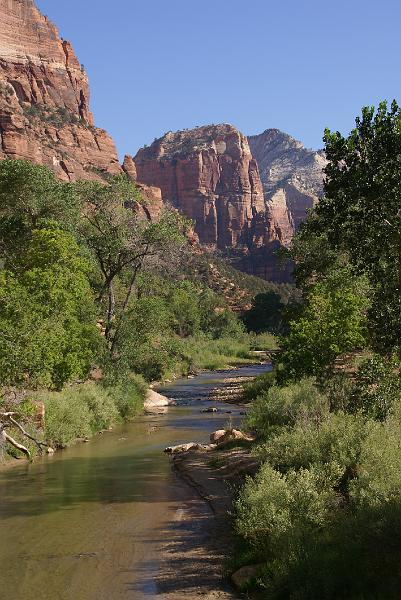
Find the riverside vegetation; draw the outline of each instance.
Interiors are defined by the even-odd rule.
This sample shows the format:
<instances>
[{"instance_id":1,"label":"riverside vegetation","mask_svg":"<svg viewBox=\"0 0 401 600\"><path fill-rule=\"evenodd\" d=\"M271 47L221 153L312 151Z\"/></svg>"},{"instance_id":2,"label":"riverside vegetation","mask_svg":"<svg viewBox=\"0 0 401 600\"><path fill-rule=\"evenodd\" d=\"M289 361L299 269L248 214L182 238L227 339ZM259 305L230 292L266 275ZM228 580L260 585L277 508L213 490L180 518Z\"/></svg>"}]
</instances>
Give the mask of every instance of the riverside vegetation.
<instances>
[{"instance_id":1,"label":"riverside vegetation","mask_svg":"<svg viewBox=\"0 0 401 600\"><path fill-rule=\"evenodd\" d=\"M62 447L77 438L85 438L120 421L134 418L142 410L148 382L207 368L218 369L232 363L251 362L250 348L259 346L261 338L246 333L244 325L229 307L227 300L188 272L189 256L187 233L191 225L177 211L165 208L158 222L150 222L141 208L144 203L136 187L123 176L112 178L106 184L93 182L62 183L47 168L16 160L5 160L0 163L0 330L0 414L0 452L3 458L20 455L22 440L28 457L47 445Z\"/></svg>"},{"instance_id":2,"label":"riverside vegetation","mask_svg":"<svg viewBox=\"0 0 401 600\"><path fill-rule=\"evenodd\" d=\"M258 435L254 451L261 461L261 468L255 478L248 478L238 497L236 523L239 548L233 569L241 565L257 564L246 587L257 587L262 598L277 599L389 600L400 597L401 523L401 381L400 376L401 290L401 191L401 111L395 102L389 108L384 102L377 110L365 108L348 138L326 131L325 138L327 159L325 194L297 235L292 248L297 284L302 291L303 301L290 323L288 335L280 340L282 351L273 371L246 385L244 395L252 404L246 425Z\"/></svg>"}]
</instances>

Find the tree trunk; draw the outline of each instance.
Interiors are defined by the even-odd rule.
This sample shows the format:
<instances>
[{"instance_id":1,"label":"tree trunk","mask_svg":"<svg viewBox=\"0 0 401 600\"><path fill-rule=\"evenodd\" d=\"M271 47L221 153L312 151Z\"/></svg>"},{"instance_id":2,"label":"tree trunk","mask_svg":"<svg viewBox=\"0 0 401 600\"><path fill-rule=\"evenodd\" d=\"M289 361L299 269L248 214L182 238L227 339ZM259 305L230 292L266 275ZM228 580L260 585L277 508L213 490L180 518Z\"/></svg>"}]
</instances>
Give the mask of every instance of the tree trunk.
<instances>
[{"instance_id":1,"label":"tree trunk","mask_svg":"<svg viewBox=\"0 0 401 600\"><path fill-rule=\"evenodd\" d=\"M108 286L108 302L107 321L105 333L106 339L109 341L115 315L115 297L114 293L113 284L110 282Z\"/></svg>"}]
</instances>

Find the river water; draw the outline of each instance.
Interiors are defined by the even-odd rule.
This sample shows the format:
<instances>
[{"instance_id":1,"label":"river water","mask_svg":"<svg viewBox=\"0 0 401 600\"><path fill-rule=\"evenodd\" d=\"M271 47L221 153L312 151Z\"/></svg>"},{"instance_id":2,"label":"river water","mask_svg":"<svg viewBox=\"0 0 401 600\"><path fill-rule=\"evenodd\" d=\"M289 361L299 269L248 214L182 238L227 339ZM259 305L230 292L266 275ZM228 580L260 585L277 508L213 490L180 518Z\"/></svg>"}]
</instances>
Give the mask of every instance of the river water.
<instances>
[{"instance_id":1,"label":"river water","mask_svg":"<svg viewBox=\"0 0 401 600\"><path fill-rule=\"evenodd\" d=\"M172 539L177 547L186 535L195 543L201 532L202 517L207 517L209 509L189 486L180 480L172 470L169 458L162 451L165 446L192 441L206 442L211 431L224 427L230 421L234 424L240 420L239 407L213 402L220 409L218 414L203 414L200 410L211 405L207 397L212 388L224 385L223 381L230 376L254 376L268 369L267 364L230 371L203 373L194 379L179 380L159 391L177 400L178 406L169 408L165 415L143 416L132 423L95 437L88 443L78 444L53 456L40 459L32 464L22 463L12 468L0 471L0 599L11 598L18 600L97 600L170 598L171 580L164 593L161 581L162 563L161 548ZM184 514L197 514L193 528L179 527ZM185 577L177 565L177 586L185 598Z\"/></svg>"}]
</instances>

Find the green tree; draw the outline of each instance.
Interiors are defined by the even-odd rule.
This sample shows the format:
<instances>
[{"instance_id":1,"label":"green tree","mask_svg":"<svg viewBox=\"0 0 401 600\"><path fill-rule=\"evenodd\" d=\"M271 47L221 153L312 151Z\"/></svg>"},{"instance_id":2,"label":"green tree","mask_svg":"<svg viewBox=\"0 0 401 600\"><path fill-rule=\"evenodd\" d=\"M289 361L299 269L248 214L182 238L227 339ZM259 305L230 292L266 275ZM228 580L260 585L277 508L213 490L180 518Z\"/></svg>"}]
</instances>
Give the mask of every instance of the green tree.
<instances>
[{"instance_id":1,"label":"green tree","mask_svg":"<svg viewBox=\"0 0 401 600\"><path fill-rule=\"evenodd\" d=\"M311 289L306 299L304 308L298 320L290 322L290 334L283 339L281 344L283 351L281 359L284 369L281 373L283 379L297 379L306 375L323 376L339 355L365 347L367 335L367 323L366 312L368 307L367 290L367 285L365 280L352 275L351 269L347 266L332 271L325 280L318 283Z\"/></svg>"},{"instance_id":2,"label":"green tree","mask_svg":"<svg viewBox=\"0 0 401 600\"><path fill-rule=\"evenodd\" d=\"M146 211L140 210L144 205L137 188L123 176L117 176L106 185L95 182L79 182L76 187L81 202L82 218L78 226L79 234L91 251L99 270L101 277L98 299L102 304L106 298L105 317L105 335L112 355L114 354L139 274L144 268L152 264L173 261L174 254L178 254L178 248L185 243L184 233L187 225L185 220L173 211L165 210L157 222L150 221L146 216ZM120 285L118 299L116 293L116 285Z\"/></svg>"},{"instance_id":3,"label":"green tree","mask_svg":"<svg viewBox=\"0 0 401 600\"><path fill-rule=\"evenodd\" d=\"M312 283L325 272L339 254L346 254L355 272L367 276L371 285L371 305L369 311L369 327L372 343L380 352L387 352L398 346L401 335L401 220L400 216L401 196L401 112L395 101L389 109L383 101L376 110L372 107L363 108L361 117L356 118L356 127L346 139L339 133L325 132L325 149L328 162L326 169L325 196L316 207L311 217L301 229L299 237L295 244L296 273L301 284Z\"/></svg>"},{"instance_id":4,"label":"green tree","mask_svg":"<svg viewBox=\"0 0 401 600\"><path fill-rule=\"evenodd\" d=\"M168 300L169 308L172 314L173 320L173 326L176 333L181 337L187 337L195 334L199 332L201 324L200 295L199 290L192 282L186 281L173 287L169 295Z\"/></svg>"},{"instance_id":5,"label":"green tree","mask_svg":"<svg viewBox=\"0 0 401 600\"><path fill-rule=\"evenodd\" d=\"M8 267L13 268L14 261L18 261L23 245L30 240L31 232L40 226L43 221L49 219L55 220L67 227L72 226L78 219L78 204L74 189L70 184L59 181L51 170L43 166L38 166L24 160L5 160L0 162L0 254Z\"/></svg>"},{"instance_id":6,"label":"green tree","mask_svg":"<svg viewBox=\"0 0 401 600\"><path fill-rule=\"evenodd\" d=\"M279 294L272 292L257 294L253 300L251 308L243 315L243 321L248 331L252 331L258 333L269 331L277 333L282 331L283 324L282 320L284 305Z\"/></svg>"},{"instance_id":7,"label":"green tree","mask_svg":"<svg viewBox=\"0 0 401 600\"><path fill-rule=\"evenodd\" d=\"M60 229L54 224L49 224L44 228L31 231L31 238L20 255L14 271L4 270L0 272L0 378L1 385L23 385L27 387L42 386L59 389L70 379L86 376L100 344L100 336L96 326L95 308L88 278L88 263L81 256L79 247L71 234Z\"/></svg>"}]
</instances>

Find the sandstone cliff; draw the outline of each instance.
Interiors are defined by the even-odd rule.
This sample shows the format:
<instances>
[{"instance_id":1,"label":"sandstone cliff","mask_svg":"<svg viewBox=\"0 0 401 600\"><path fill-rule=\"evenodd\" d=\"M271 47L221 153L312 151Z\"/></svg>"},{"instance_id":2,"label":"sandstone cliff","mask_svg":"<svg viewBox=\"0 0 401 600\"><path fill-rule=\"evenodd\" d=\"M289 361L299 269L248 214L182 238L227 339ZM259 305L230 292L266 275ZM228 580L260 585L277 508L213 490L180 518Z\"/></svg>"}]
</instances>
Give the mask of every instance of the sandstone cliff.
<instances>
[{"instance_id":1,"label":"sandstone cliff","mask_svg":"<svg viewBox=\"0 0 401 600\"><path fill-rule=\"evenodd\" d=\"M161 189L163 201L174 206L195 222L195 230L202 244L212 249L240 249L245 252L254 245L254 227L256 216L264 213L263 191L257 165L251 154L246 137L229 124L200 127L190 131L170 132L154 142L150 147L141 149L134 158L136 173L138 182Z\"/></svg>"},{"instance_id":2,"label":"sandstone cliff","mask_svg":"<svg viewBox=\"0 0 401 600\"><path fill-rule=\"evenodd\" d=\"M326 160L323 151L314 151L306 149L301 143L290 136L276 129L268 129L262 134L248 137L249 144L253 155L258 163L264 190L271 242L275 240L284 246L288 246L296 230L307 215L307 210L314 206L323 193L323 170L326 164Z\"/></svg>"},{"instance_id":3,"label":"sandstone cliff","mask_svg":"<svg viewBox=\"0 0 401 600\"><path fill-rule=\"evenodd\" d=\"M114 143L106 131L94 127L92 114L89 109L89 92L88 79L69 42L61 39L56 27L40 13L32 0L0 0L0 157L23 158L47 165L55 171L59 177L66 180L103 178L105 174L117 174L121 171Z\"/></svg>"}]
</instances>

